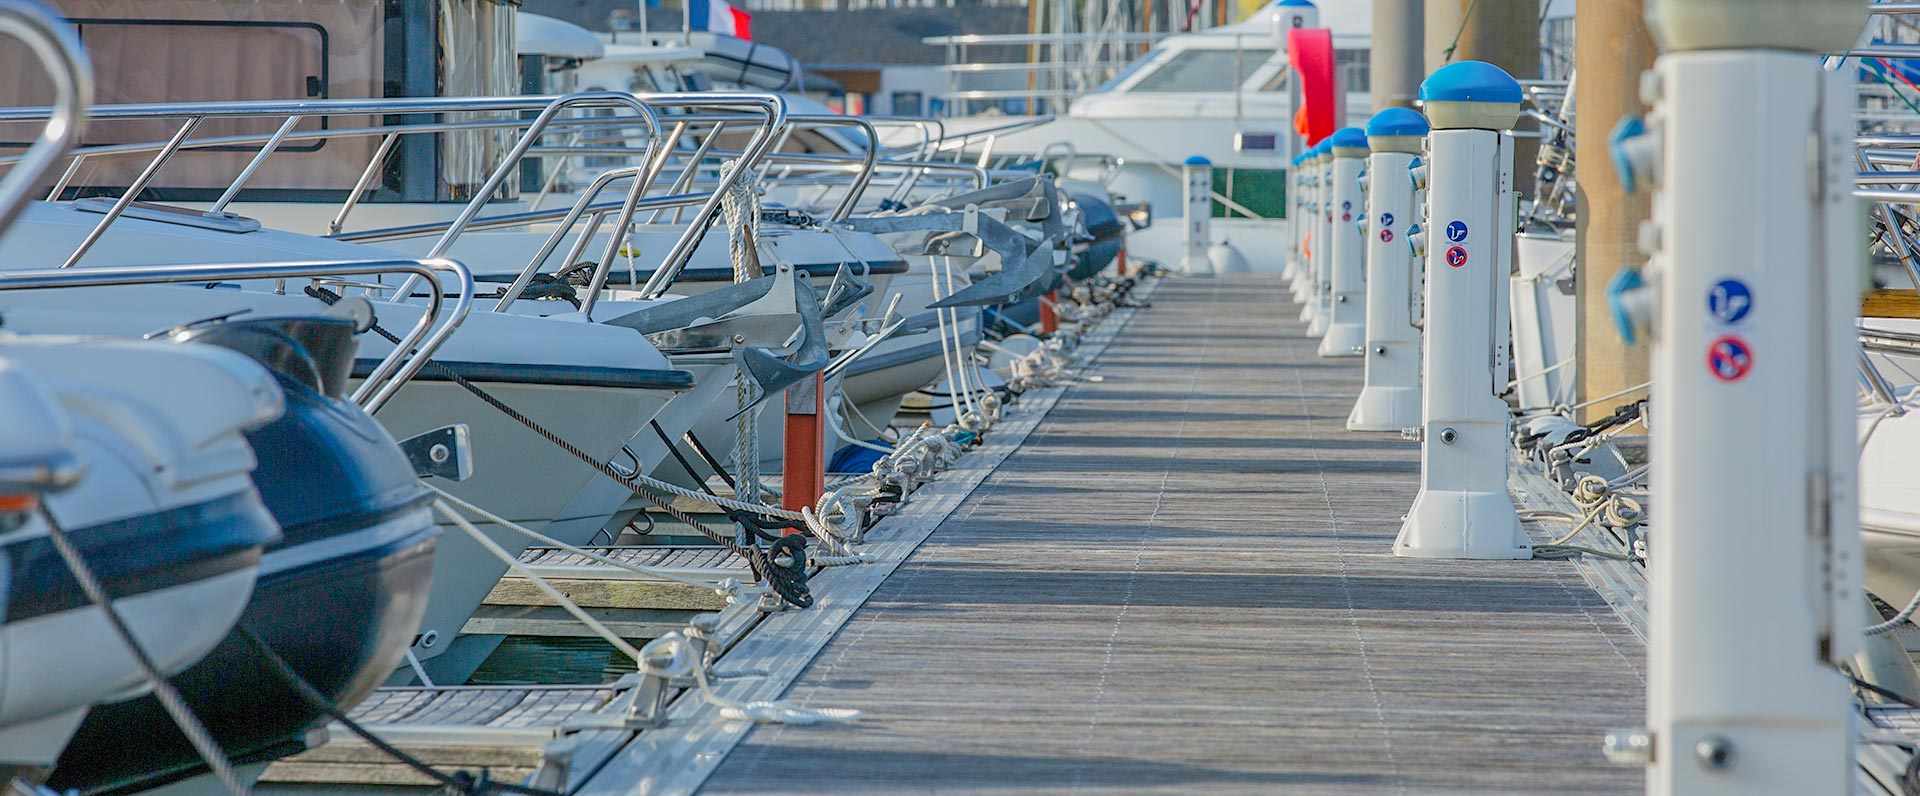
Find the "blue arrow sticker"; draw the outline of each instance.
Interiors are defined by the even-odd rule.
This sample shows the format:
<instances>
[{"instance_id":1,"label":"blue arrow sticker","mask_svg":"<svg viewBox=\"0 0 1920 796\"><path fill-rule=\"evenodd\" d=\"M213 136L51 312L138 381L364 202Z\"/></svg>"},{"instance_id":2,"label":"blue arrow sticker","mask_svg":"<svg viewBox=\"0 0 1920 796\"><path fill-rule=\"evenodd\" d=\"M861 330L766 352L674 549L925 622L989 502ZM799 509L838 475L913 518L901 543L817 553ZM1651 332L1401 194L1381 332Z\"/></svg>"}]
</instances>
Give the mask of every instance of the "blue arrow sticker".
<instances>
[{"instance_id":1,"label":"blue arrow sticker","mask_svg":"<svg viewBox=\"0 0 1920 796\"><path fill-rule=\"evenodd\" d=\"M1469 232L1467 225L1462 221L1455 220L1448 225L1445 231L1448 240L1456 243L1463 242L1467 239Z\"/></svg>"},{"instance_id":2,"label":"blue arrow sticker","mask_svg":"<svg viewBox=\"0 0 1920 796\"><path fill-rule=\"evenodd\" d=\"M1391 213L1383 213L1380 217L1380 224L1385 227L1390 227L1393 225L1395 218Z\"/></svg>"},{"instance_id":3,"label":"blue arrow sticker","mask_svg":"<svg viewBox=\"0 0 1920 796\"><path fill-rule=\"evenodd\" d=\"M1745 318L1752 308L1752 294L1750 288L1739 279L1724 279L1715 283L1708 292L1708 308L1714 319L1723 324L1734 324Z\"/></svg>"}]
</instances>

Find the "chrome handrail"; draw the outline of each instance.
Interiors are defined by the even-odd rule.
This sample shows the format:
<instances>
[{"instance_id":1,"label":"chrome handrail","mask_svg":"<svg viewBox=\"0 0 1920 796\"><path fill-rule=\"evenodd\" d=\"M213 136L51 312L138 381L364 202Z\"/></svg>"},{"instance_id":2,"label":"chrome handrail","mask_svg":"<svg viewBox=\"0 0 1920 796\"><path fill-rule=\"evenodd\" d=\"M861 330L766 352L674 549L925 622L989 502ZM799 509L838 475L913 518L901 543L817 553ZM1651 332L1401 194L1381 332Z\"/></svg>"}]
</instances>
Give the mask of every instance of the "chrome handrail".
<instances>
[{"instance_id":1,"label":"chrome handrail","mask_svg":"<svg viewBox=\"0 0 1920 796\"><path fill-rule=\"evenodd\" d=\"M186 120L167 142L160 144L112 145L79 151L77 157L136 152L156 153L128 191L123 192L67 262L74 265L134 200L171 156L184 149L258 142L266 145L222 196L233 196L270 150L289 141L379 135L385 138L329 229L340 229L398 135L453 129L522 128L521 139L436 243L430 255L443 254L512 175L517 164L547 129L590 127L646 127L648 142L642 162L654 164L646 180L635 186L634 205L668 161L663 153L654 151L661 139L657 107L685 110L673 117L676 122L712 123L716 128L741 116L696 112L701 108L737 109L760 120L742 156L749 165L757 163L788 123L785 102L776 94L633 94L621 92L584 92L570 95L494 98L274 101L207 103L143 103L100 108L95 118L116 120L174 118ZM295 132L285 122L273 134L190 139L192 133L204 120L217 118L358 116L541 110L540 117L474 122L470 121ZM662 292L683 266L704 234L706 223L691 224L665 258L668 267L655 272L663 281L652 289ZM556 120L559 110L580 107L618 106L635 110L638 116ZM48 108L0 109L0 121L20 121L48 116ZM724 177L721 187L696 212L702 221L718 212L721 195L733 179ZM416 280L408 279L408 292Z\"/></svg>"},{"instance_id":2,"label":"chrome handrail","mask_svg":"<svg viewBox=\"0 0 1920 796\"><path fill-rule=\"evenodd\" d=\"M751 137L739 161L740 167L722 171L719 186L697 212L693 223L688 225L640 293L643 298L657 298L664 294L690 259L694 249L703 238L708 226L705 221L719 212L723 197L751 166L757 164L767 152L774 138L788 128L789 122L786 101L779 94L687 95L648 95L648 101L670 106L675 104L694 105L710 105L731 101L756 106L766 114L766 124ZM697 168L698 162L689 164L689 169Z\"/></svg>"},{"instance_id":3,"label":"chrome handrail","mask_svg":"<svg viewBox=\"0 0 1920 796\"><path fill-rule=\"evenodd\" d=\"M0 291L161 284L199 283L247 280L313 279L405 273L437 282L437 273L451 274L459 287L455 302L444 322L433 328L442 311L443 295L437 290L427 293L427 305L419 320L352 394L351 398L370 414L378 411L400 387L412 378L465 319L471 309L475 284L472 275L461 262L440 258L404 259L249 264L251 263L54 269L0 273Z\"/></svg>"}]
</instances>

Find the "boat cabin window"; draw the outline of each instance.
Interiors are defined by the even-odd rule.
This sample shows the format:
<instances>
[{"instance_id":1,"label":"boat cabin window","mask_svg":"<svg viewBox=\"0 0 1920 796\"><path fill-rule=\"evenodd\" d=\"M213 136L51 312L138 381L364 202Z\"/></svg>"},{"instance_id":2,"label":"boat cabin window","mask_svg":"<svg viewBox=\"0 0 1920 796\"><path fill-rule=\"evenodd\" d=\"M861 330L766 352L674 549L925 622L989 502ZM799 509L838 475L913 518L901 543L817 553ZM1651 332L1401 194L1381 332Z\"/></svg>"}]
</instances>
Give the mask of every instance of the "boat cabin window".
<instances>
[{"instance_id":1,"label":"boat cabin window","mask_svg":"<svg viewBox=\"0 0 1920 796\"><path fill-rule=\"evenodd\" d=\"M1336 67L1340 71L1343 89L1349 92L1370 92L1370 51L1366 49L1335 49Z\"/></svg>"},{"instance_id":2,"label":"boat cabin window","mask_svg":"<svg viewBox=\"0 0 1920 796\"><path fill-rule=\"evenodd\" d=\"M1186 49L1158 62L1156 68L1146 72L1128 91L1133 92L1171 93L1176 92L1231 92L1242 85L1274 55L1273 49Z\"/></svg>"},{"instance_id":3,"label":"boat cabin window","mask_svg":"<svg viewBox=\"0 0 1920 796\"><path fill-rule=\"evenodd\" d=\"M1160 51L1152 51L1133 61L1097 87L1095 92L1109 92L1113 91L1137 74L1159 60L1164 53Z\"/></svg>"},{"instance_id":4,"label":"boat cabin window","mask_svg":"<svg viewBox=\"0 0 1920 796\"><path fill-rule=\"evenodd\" d=\"M413 0L386 3L302 0L49 0L56 10L74 22L94 66L97 104L510 95L520 91L523 74L514 52L513 13L518 0ZM395 148L372 200L434 201L466 198L505 152L508 134L495 130L412 135ZM339 200L354 185L379 144L378 136L286 141L248 181L242 200ZM162 201L206 201L218 196L251 159L259 142L182 151L165 166L143 198ZM16 77L0 87L0 106L41 106L49 102L48 84L24 46L0 39L0 67ZM152 153L89 157L75 174L68 194L117 194L146 164ZM83 145L158 143L170 138L185 119L112 120L94 117ZM282 118L206 119L192 137L268 136ZM369 127L382 123L377 117L333 117L301 121L296 131ZM41 125L23 123L0 128L0 151L13 154Z\"/></svg>"}]
</instances>

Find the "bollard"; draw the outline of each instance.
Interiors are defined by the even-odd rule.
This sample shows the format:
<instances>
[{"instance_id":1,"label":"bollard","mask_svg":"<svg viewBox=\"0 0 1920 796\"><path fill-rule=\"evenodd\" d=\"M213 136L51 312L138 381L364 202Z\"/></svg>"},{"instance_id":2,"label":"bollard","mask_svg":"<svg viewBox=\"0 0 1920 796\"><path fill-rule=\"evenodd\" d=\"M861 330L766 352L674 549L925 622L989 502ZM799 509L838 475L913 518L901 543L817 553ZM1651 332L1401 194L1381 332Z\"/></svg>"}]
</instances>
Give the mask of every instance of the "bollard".
<instances>
[{"instance_id":1,"label":"bollard","mask_svg":"<svg viewBox=\"0 0 1920 796\"><path fill-rule=\"evenodd\" d=\"M1058 294L1057 289L1047 292L1039 301L1039 322L1041 334L1052 336L1058 332L1058 314L1057 310Z\"/></svg>"},{"instance_id":2,"label":"bollard","mask_svg":"<svg viewBox=\"0 0 1920 796\"><path fill-rule=\"evenodd\" d=\"M1428 240L1420 491L1394 545L1395 555L1434 558L1527 559L1533 554L1507 490L1508 404L1499 396L1507 389L1507 298L1516 210L1512 187L1513 139L1503 131L1517 121L1522 95L1520 84L1504 71L1484 62L1462 61L1438 69L1422 83L1420 92L1432 130L1429 137Z\"/></svg>"},{"instance_id":3,"label":"bollard","mask_svg":"<svg viewBox=\"0 0 1920 796\"><path fill-rule=\"evenodd\" d=\"M825 425L822 410L824 403L824 382L821 374L816 373L788 387L785 393L785 406L782 481L782 507L791 510L810 508L825 491ZM785 529L783 535L802 532L794 529Z\"/></svg>"},{"instance_id":4,"label":"bollard","mask_svg":"<svg viewBox=\"0 0 1920 796\"><path fill-rule=\"evenodd\" d=\"M1864 263L1862 211L1853 197L1855 70L1824 71L1819 55L1848 49L1865 23L1867 5L1856 0L1664 1L1648 6L1648 19L1663 51L1640 85L1654 112L1645 125L1629 119L1616 131L1614 159L1628 188L1655 185L1653 216L1640 237L1651 254L1643 287L1624 270L1611 290L1622 325L1651 337L1653 496L1649 553L1648 728L1623 734L1646 739L1647 793L1659 796L1766 796L1854 792L1853 726L1859 720L1842 667L1861 646L1861 549L1858 523L1853 329Z\"/></svg>"},{"instance_id":5,"label":"bollard","mask_svg":"<svg viewBox=\"0 0 1920 796\"><path fill-rule=\"evenodd\" d=\"M1330 137L1316 145L1312 162L1316 187L1311 230L1315 244L1312 259L1312 275L1308 300L1311 311L1308 321L1307 335L1317 338L1323 336L1330 321L1330 273L1333 205L1330 172L1332 158Z\"/></svg>"},{"instance_id":6,"label":"bollard","mask_svg":"<svg viewBox=\"0 0 1920 796\"><path fill-rule=\"evenodd\" d=\"M1305 260L1302 254L1306 241L1303 207L1306 152L1304 148L1292 161L1289 177L1290 190L1286 212L1289 228L1290 245L1287 266L1281 277L1287 280L1296 302L1304 301L1305 295L1301 290ZM1320 28L1320 14L1312 0L1279 0L1264 7L1259 13L1265 15L1275 52L1288 52L1291 46L1292 31ZM1287 83L1290 108L1304 108L1307 102L1299 79L1289 79Z\"/></svg>"},{"instance_id":7,"label":"bollard","mask_svg":"<svg viewBox=\"0 0 1920 796\"><path fill-rule=\"evenodd\" d=\"M1406 237L1414 222L1415 188L1408 174L1430 126L1420 113L1404 108L1390 108L1371 117L1366 130L1371 151L1368 163L1370 233L1367 238L1366 333L1363 387L1346 424L1349 431L1395 431L1419 425L1420 417L1420 330L1412 324L1413 294L1424 289L1423 279L1416 278L1417 261Z\"/></svg>"},{"instance_id":8,"label":"bollard","mask_svg":"<svg viewBox=\"0 0 1920 796\"><path fill-rule=\"evenodd\" d=\"M1311 253L1316 241L1313 237L1317 190L1314 172L1314 149L1310 147L1301 153L1297 169L1300 175L1301 201L1298 207L1299 247L1300 260L1291 288L1294 301L1303 305L1299 320L1303 323L1310 321L1312 310L1311 301L1312 266Z\"/></svg>"},{"instance_id":9,"label":"bollard","mask_svg":"<svg viewBox=\"0 0 1920 796\"><path fill-rule=\"evenodd\" d=\"M1188 276L1213 276L1213 267L1209 257L1209 249L1211 245L1210 222L1212 210L1212 171L1210 161L1202 156L1197 155L1187 158L1183 165L1184 191L1185 253L1181 263L1182 272Z\"/></svg>"},{"instance_id":10,"label":"bollard","mask_svg":"<svg viewBox=\"0 0 1920 796\"><path fill-rule=\"evenodd\" d=\"M1288 246L1285 263L1280 277L1289 283L1290 290L1298 281L1302 231L1300 208L1302 191L1301 168L1302 155L1295 155L1290 162L1290 166L1287 177L1287 189L1285 214L1288 224Z\"/></svg>"},{"instance_id":11,"label":"bollard","mask_svg":"<svg viewBox=\"0 0 1920 796\"><path fill-rule=\"evenodd\" d=\"M1362 354L1366 333L1366 309L1365 236L1356 222L1366 216L1366 198L1360 189L1359 178L1369 154L1366 131L1348 126L1329 136L1331 161L1328 170L1331 185L1329 243L1328 324L1318 352L1321 357L1350 357Z\"/></svg>"}]
</instances>

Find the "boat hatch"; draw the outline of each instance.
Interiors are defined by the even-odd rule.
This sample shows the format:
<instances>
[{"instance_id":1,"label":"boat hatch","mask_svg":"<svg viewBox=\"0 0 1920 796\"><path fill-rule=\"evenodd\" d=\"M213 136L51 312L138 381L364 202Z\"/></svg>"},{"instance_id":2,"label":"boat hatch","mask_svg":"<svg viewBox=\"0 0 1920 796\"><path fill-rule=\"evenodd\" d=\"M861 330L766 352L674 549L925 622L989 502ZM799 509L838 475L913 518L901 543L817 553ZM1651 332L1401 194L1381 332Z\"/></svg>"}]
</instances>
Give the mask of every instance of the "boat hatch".
<instances>
[{"instance_id":1,"label":"boat hatch","mask_svg":"<svg viewBox=\"0 0 1920 796\"><path fill-rule=\"evenodd\" d=\"M258 231L262 227L258 220L227 211L203 211L172 205L134 200L121 213L126 217L236 234ZM103 197L90 197L74 201L71 206L77 210L105 215L112 210L116 200Z\"/></svg>"}]
</instances>

